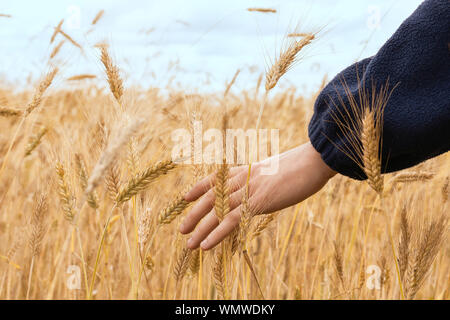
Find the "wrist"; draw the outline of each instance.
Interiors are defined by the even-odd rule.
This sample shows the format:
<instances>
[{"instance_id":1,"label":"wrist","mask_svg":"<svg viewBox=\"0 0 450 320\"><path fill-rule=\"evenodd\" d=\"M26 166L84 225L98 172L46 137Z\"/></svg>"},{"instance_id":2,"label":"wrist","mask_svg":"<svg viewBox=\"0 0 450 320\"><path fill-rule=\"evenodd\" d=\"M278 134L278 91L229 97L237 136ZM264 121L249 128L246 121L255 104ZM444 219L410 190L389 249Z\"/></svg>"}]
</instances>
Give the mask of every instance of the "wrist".
<instances>
[{"instance_id":1,"label":"wrist","mask_svg":"<svg viewBox=\"0 0 450 320\"><path fill-rule=\"evenodd\" d=\"M305 152L307 155L308 160L309 160L314 168L316 173L323 177L324 179L328 180L330 179L338 173L332 169L326 164L322 158L320 153L316 150L310 142L308 142L301 146L305 148Z\"/></svg>"}]
</instances>

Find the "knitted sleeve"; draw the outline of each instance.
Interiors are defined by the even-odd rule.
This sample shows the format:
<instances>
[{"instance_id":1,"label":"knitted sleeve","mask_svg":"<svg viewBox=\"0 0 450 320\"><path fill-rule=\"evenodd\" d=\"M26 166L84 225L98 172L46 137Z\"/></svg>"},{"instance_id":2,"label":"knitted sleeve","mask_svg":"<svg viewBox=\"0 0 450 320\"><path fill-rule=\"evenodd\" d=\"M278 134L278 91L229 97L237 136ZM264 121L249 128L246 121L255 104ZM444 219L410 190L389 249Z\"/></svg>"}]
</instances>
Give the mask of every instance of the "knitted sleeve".
<instances>
[{"instance_id":1,"label":"knitted sleeve","mask_svg":"<svg viewBox=\"0 0 450 320\"><path fill-rule=\"evenodd\" d=\"M351 146L351 142L338 125L336 115L344 115L344 109L350 109L350 101L356 101L358 108L362 109L360 94L362 86L379 89L389 83L392 90L384 110L384 119L382 127L382 172L392 172L412 166L450 150L450 2L446 0L428 0L423 2L409 18L405 20L396 32L384 45L375 56L363 60L349 67L336 76L322 91L315 102L314 113L308 129L311 142L327 165L337 172L355 179L362 180L367 178L359 165L349 157L345 149ZM370 102L372 90L367 90Z\"/></svg>"}]
</instances>

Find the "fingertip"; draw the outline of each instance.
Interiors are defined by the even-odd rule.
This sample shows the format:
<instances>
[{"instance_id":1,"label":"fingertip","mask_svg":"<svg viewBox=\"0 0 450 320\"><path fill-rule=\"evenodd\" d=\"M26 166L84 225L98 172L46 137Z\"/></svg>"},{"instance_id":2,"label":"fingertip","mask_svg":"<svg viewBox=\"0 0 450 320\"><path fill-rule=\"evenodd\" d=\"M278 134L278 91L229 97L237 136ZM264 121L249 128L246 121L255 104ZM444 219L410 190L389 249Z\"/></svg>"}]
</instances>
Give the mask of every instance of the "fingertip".
<instances>
[{"instance_id":1,"label":"fingertip","mask_svg":"<svg viewBox=\"0 0 450 320\"><path fill-rule=\"evenodd\" d=\"M201 242L200 246L202 250L206 250L205 251L210 249L210 241L207 239L205 239L205 240Z\"/></svg>"},{"instance_id":2,"label":"fingertip","mask_svg":"<svg viewBox=\"0 0 450 320\"><path fill-rule=\"evenodd\" d=\"M183 228L180 228L180 233L183 234L188 234L193 231L193 228L189 226L185 225L187 226L183 226Z\"/></svg>"},{"instance_id":3,"label":"fingertip","mask_svg":"<svg viewBox=\"0 0 450 320\"><path fill-rule=\"evenodd\" d=\"M196 249L195 243L194 242L192 238L190 238L187 242L186 247L189 249Z\"/></svg>"},{"instance_id":4,"label":"fingertip","mask_svg":"<svg viewBox=\"0 0 450 320\"><path fill-rule=\"evenodd\" d=\"M188 201L186 202L191 202L195 200L193 196L192 195L192 191L187 192L184 196L184 200Z\"/></svg>"},{"instance_id":5,"label":"fingertip","mask_svg":"<svg viewBox=\"0 0 450 320\"><path fill-rule=\"evenodd\" d=\"M191 213L188 213L188 214L184 219L181 224L179 228L180 233L184 234L188 234L190 233L194 230L196 223L194 224L191 216L188 215Z\"/></svg>"}]
</instances>

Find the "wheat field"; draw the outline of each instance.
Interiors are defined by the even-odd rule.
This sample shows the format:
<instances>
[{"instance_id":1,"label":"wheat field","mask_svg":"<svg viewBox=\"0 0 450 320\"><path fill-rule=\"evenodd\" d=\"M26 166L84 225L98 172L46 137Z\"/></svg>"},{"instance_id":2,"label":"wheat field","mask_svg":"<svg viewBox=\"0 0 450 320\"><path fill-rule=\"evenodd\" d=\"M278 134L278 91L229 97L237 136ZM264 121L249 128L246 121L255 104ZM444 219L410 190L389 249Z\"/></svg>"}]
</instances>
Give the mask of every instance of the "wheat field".
<instances>
[{"instance_id":1,"label":"wheat field","mask_svg":"<svg viewBox=\"0 0 450 320\"><path fill-rule=\"evenodd\" d=\"M120 69L104 44L98 47L98 61L105 73L68 75L53 60L63 42L53 41L47 71L31 90L2 85L0 92L0 299L408 299L450 299L450 245L445 239L448 227L450 157L448 153L398 173L383 175L383 188L376 187L380 182L377 175L367 183L337 175L317 194L297 205L269 215L255 215L240 223L246 230L243 246L236 231L217 249L209 251L190 250L185 247L187 238L178 232L181 220L192 205L184 200L183 195L196 181L211 173L227 175L227 166L176 164L171 159L171 131L181 128L192 130L192 121L202 121L205 128L223 128L224 109L227 128L250 128L259 127L279 129L280 153L308 141L307 126L313 113L313 104L321 88L310 96L302 96L296 88L270 91L290 68L300 50L314 40L314 35L302 34L302 38L293 41L249 90L238 92L231 90L234 80L217 93L192 93L173 88L168 90L124 85ZM75 47L80 46L67 33L58 35ZM218 198L226 205L228 195L224 184ZM81 84L75 88L67 84L75 81Z\"/></svg>"}]
</instances>

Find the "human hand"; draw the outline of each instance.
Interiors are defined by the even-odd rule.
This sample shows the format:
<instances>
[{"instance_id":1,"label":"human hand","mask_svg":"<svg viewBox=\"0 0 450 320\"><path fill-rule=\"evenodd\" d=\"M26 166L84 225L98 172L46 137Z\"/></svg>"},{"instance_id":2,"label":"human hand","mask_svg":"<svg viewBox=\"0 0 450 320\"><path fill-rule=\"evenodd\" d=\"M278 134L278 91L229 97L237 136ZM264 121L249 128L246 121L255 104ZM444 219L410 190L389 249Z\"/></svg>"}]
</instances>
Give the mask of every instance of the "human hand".
<instances>
[{"instance_id":1,"label":"human hand","mask_svg":"<svg viewBox=\"0 0 450 320\"><path fill-rule=\"evenodd\" d=\"M248 193L249 207L258 214L265 214L277 211L303 201L321 189L331 177L337 173L324 163L319 154L309 142L277 156L252 164ZM248 165L231 168L229 174L230 204L230 211L220 224L215 214L214 207L215 196L214 191L214 175L210 175L198 183L185 195L185 199L190 202L200 199L186 216L180 227L180 233L187 234L195 230L187 243L188 248L195 249L200 245L202 249L207 250L213 248L225 238L239 224L241 211L241 204L245 190L248 172ZM279 161L277 174L263 175L263 169L269 161Z\"/></svg>"}]
</instances>

